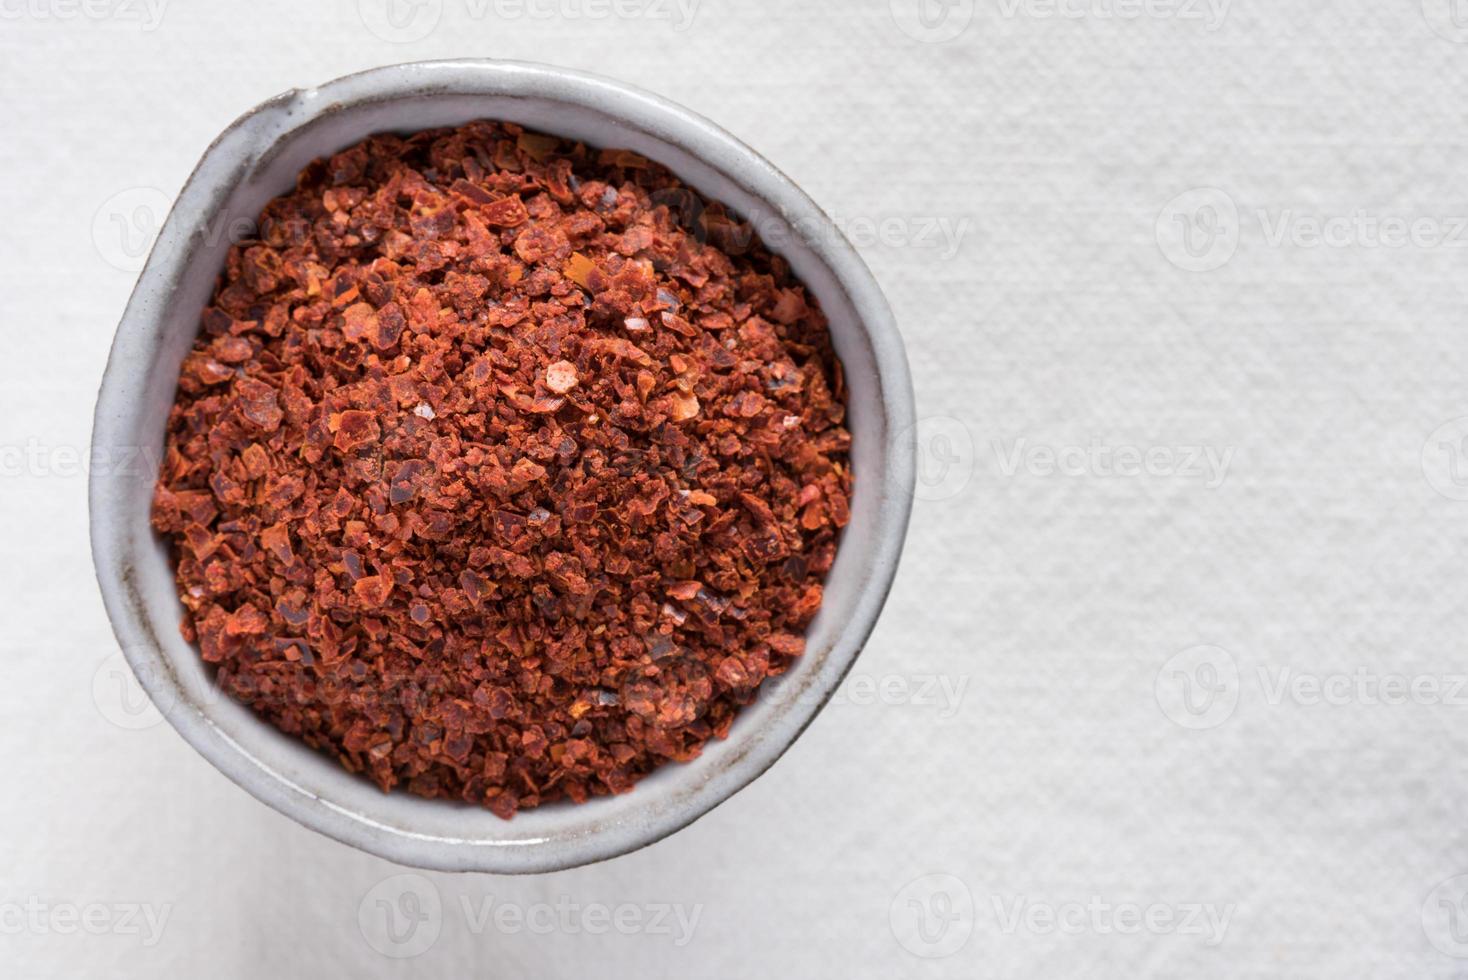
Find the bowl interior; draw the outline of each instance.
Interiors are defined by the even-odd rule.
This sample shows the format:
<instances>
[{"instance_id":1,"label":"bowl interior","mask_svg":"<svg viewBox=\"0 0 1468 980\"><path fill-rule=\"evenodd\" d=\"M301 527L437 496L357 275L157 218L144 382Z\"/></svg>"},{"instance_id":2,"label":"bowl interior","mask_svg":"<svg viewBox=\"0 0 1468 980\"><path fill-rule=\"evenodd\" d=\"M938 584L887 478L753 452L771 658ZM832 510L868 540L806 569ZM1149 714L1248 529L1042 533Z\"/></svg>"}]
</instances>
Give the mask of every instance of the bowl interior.
<instances>
[{"instance_id":1,"label":"bowl interior","mask_svg":"<svg viewBox=\"0 0 1468 980\"><path fill-rule=\"evenodd\" d=\"M182 614L165 545L150 529L148 517L156 464L93 477L93 533L100 580L120 639L140 680L175 726L223 771L259 797L318 830L404 863L455 870L537 871L583 863L646 844L696 818L769 766L814 716L852 663L889 587L907 515L908 460L893 461L892 422L912 413L901 350L880 350L890 339L870 321L890 316L860 262L820 212L764 161L704 121L657 99L598 80L533 67L483 63L441 63L382 69L277 98L236 123L211 147L174 206L122 322L99 402L95 439L104 452L137 446L146 460L158 461L180 366L193 341L234 230L248 226L270 199L290 189L303 166L378 131L408 132L483 118L505 120L600 147L628 148L660 162L696 190L754 221L770 248L784 256L824 307L847 380L854 480L851 519L827 582L825 604L808 632L807 652L788 673L767 683L759 700L740 714L727 741L714 741L695 762L664 766L626 795L542 806L504 821L477 807L386 793L264 722L213 688L207 668L176 628Z\"/></svg>"}]
</instances>

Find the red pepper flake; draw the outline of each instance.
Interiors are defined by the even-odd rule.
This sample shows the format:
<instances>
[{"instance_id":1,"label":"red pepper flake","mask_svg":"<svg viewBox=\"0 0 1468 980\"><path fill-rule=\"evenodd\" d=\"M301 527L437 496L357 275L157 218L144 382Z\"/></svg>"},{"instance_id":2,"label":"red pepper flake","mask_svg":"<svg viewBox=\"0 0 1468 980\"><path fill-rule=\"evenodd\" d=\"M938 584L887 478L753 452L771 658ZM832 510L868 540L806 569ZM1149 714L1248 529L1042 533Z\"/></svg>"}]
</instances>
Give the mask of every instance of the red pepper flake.
<instances>
[{"instance_id":1,"label":"red pepper flake","mask_svg":"<svg viewBox=\"0 0 1468 980\"><path fill-rule=\"evenodd\" d=\"M285 565L291 564L294 559L288 530L283 522L264 529L260 535L261 546L274 555L279 562Z\"/></svg>"},{"instance_id":2,"label":"red pepper flake","mask_svg":"<svg viewBox=\"0 0 1468 980\"><path fill-rule=\"evenodd\" d=\"M231 249L194 348L184 360L151 520L172 543L185 635L216 668L220 687L264 718L383 787L479 804L506 819L524 807L626 791L663 763L691 759L804 650L804 632L818 611L851 495L843 384L822 311L787 267L717 204L702 205L665 169L627 150L599 150L492 121L404 136L377 136L312 165L261 216L262 237Z\"/></svg>"},{"instance_id":3,"label":"red pepper flake","mask_svg":"<svg viewBox=\"0 0 1468 980\"><path fill-rule=\"evenodd\" d=\"M651 367L654 361L647 353L636 345L620 337L594 337L587 340L583 345L589 352L604 354L630 361L644 367Z\"/></svg>"},{"instance_id":4,"label":"red pepper flake","mask_svg":"<svg viewBox=\"0 0 1468 980\"><path fill-rule=\"evenodd\" d=\"M353 584L353 592L366 606L379 607L385 604L392 590L392 582L382 576L364 576L356 580Z\"/></svg>"},{"instance_id":5,"label":"red pepper flake","mask_svg":"<svg viewBox=\"0 0 1468 980\"><path fill-rule=\"evenodd\" d=\"M242 606L234 612L229 615L225 623L225 633L230 636L251 635L257 635L265 632L268 625L268 620L260 610L249 604Z\"/></svg>"},{"instance_id":6,"label":"red pepper flake","mask_svg":"<svg viewBox=\"0 0 1468 980\"><path fill-rule=\"evenodd\" d=\"M371 305L364 302L357 302L346 308L342 313L344 324L342 334L348 342L359 343L376 332L376 314Z\"/></svg>"},{"instance_id":7,"label":"red pepper flake","mask_svg":"<svg viewBox=\"0 0 1468 980\"><path fill-rule=\"evenodd\" d=\"M794 634L785 633L772 635L768 641L772 649L782 655L792 657L800 656L804 652L805 644L804 637Z\"/></svg>"},{"instance_id":8,"label":"red pepper flake","mask_svg":"<svg viewBox=\"0 0 1468 980\"><path fill-rule=\"evenodd\" d=\"M591 278L596 272L596 267L594 262L586 256L578 252L573 254L567 264L564 271L566 276L584 289L591 290Z\"/></svg>"},{"instance_id":9,"label":"red pepper flake","mask_svg":"<svg viewBox=\"0 0 1468 980\"><path fill-rule=\"evenodd\" d=\"M250 424L260 430L270 432L278 428L283 418L283 413L279 406L277 391L269 385L254 378L247 377L239 380L234 386L234 392L241 416Z\"/></svg>"},{"instance_id":10,"label":"red pepper flake","mask_svg":"<svg viewBox=\"0 0 1468 980\"><path fill-rule=\"evenodd\" d=\"M212 343L211 348L218 361L228 364L236 364L245 362L253 358L253 348L249 341L241 337L235 336L225 336L217 339Z\"/></svg>"},{"instance_id":11,"label":"red pepper flake","mask_svg":"<svg viewBox=\"0 0 1468 980\"><path fill-rule=\"evenodd\" d=\"M236 378L236 372L228 365L197 350L187 358L183 366L181 377L206 385L218 385Z\"/></svg>"},{"instance_id":12,"label":"red pepper flake","mask_svg":"<svg viewBox=\"0 0 1468 980\"><path fill-rule=\"evenodd\" d=\"M546 370L546 386L558 394L563 394L575 387L578 382L578 378L575 366L569 362L563 360L552 363Z\"/></svg>"},{"instance_id":13,"label":"red pepper flake","mask_svg":"<svg viewBox=\"0 0 1468 980\"><path fill-rule=\"evenodd\" d=\"M480 208L478 212L486 224L495 227L514 228L526 223L530 217L523 201L517 196L510 196L487 204Z\"/></svg>"},{"instance_id":14,"label":"red pepper flake","mask_svg":"<svg viewBox=\"0 0 1468 980\"><path fill-rule=\"evenodd\" d=\"M690 420L698 416L700 409L700 404L696 396L690 393L675 392L669 396L669 413L673 421L681 422Z\"/></svg>"},{"instance_id":15,"label":"red pepper flake","mask_svg":"<svg viewBox=\"0 0 1468 980\"><path fill-rule=\"evenodd\" d=\"M672 584L668 588L668 594L680 600L690 600L696 597L702 589L702 584L697 581L687 581Z\"/></svg>"},{"instance_id":16,"label":"red pepper flake","mask_svg":"<svg viewBox=\"0 0 1468 980\"><path fill-rule=\"evenodd\" d=\"M721 659L716 669L715 679L725 688L736 690L744 689L750 686L751 682L749 671L737 657L729 656Z\"/></svg>"},{"instance_id":17,"label":"red pepper flake","mask_svg":"<svg viewBox=\"0 0 1468 980\"><path fill-rule=\"evenodd\" d=\"M780 290L778 298L771 311L771 317L781 324L789 325L797 322L807 313L806 302L802 291L793 289Z\"/></svg>"},{"instance_id":18,"label":"red pepper flake","mask_svg":"<svg viewBox=\"0 0 1468 980\"><path fill-rule=\"evenodd\" d=\"M522 132L517 136L516 145L536 162L545 162L549 156L560 148L562 140L552 136L530 132Z\"/></svg>"},{"instance_id":19,"label":"red pepper flake","mask_svg":"<svg viewBox=\"0 0 1468 980\"><path fill-rule=\"evenodd\" d=\"M241 454L241 461L244 466L246 475L251 479L260 479L268 473L270 464L269 458L265 449L260 444L251 444Z\"/></svg>"},{"instance_id":20,"label":"red pepper flake","mask_svg":"<svg viewBox=\"0 0 1468 980\"><path fill-rule=\"evenodd\" d=\"M329 429L336 434L333 443L335 448L344 452L349 452L365 444L375 442L380 438L380 426L377 418L372 412L357 410L349 410L330 417Z\"/></svg>"}]
</instances>

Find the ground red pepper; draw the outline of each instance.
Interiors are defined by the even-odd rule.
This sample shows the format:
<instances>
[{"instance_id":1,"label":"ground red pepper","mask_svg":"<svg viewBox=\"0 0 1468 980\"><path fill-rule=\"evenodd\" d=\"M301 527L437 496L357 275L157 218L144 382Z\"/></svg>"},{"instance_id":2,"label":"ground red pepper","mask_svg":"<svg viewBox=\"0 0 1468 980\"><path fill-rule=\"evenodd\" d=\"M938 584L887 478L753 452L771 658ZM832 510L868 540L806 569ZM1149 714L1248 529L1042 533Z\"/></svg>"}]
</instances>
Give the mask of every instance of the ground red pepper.
<instances>
[{"instance_id":1,"label":"ground red pepper","mask_svg":"<svg viewBox=\"0 0 1468 980\"><path fill-rule=\"evenodd\" d=\"M152 519L173 544L186 638L196 643L224 690L273 723L388 788L479 802L503 817L549 800L624 791L664 761L690 759L804 649L803 632L818 609L851 493L842 377L821 311L781 260L722 208L701 201L664 169L626 150L599 150L503 124L482 122L405 137L378 135L305 169L295 190L265 207L256 237L234 246L180 377Z\"/></svg>"}]
</instances>

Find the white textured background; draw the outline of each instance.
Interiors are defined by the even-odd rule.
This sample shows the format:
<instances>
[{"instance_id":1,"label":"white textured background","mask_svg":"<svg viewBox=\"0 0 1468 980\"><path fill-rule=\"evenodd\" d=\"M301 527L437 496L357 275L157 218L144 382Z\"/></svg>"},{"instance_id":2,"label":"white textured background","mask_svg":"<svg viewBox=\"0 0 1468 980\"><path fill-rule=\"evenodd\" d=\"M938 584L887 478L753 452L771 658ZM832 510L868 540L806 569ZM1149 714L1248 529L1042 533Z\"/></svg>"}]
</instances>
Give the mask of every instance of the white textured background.
<instances>
[{"instance_id":1,"label":"white textured background","mask_svg":"<svg viewBox=\"0 0 1468 980\"><path fill-rule=\"evenodd\" d=\"M952 0L921 26L914 1L701 0L689 22L659 1L621 0L623 16L580 0L485 6L493 0L433 0L394 34L376 1L219 3L168 0L160 18L121 0L0 0L0 487L4 502L0 704L0 975L7 977L656 976L1109 977L1450 977L1467 969L1468 907L1468 739L1468 562L1468 425L1437 429L1468 414L1468 100L1468 3L1446 0L1165 0ZM238 790L128 699L89 563L82 468L94 394L152 211L176 193L204 146L235 116L275 92L391 61L469 55L544 60L614 75L669 96L720 122L783 168L852 233L897 310L916 379L927 473L896 591L847 691L769 774L691 828L648 850L592 868L536 878L418 877L302 829ZM595 906L697 913L694 931L586 932ZM396 946L373 918L407 889L442 911ZM493 916L502 904L526 912L546 935ZM1117 473L1130 448L1151 458L1150 473ZM1218 472L1185 465L1195 446L1229 465ZM166 918L159 935L125 914L132 905ZM1227 921L1221 934L1190 920L1196 905ZM1418 234L1397 248L1387 218Z\"/></svg>"}]
</instances>

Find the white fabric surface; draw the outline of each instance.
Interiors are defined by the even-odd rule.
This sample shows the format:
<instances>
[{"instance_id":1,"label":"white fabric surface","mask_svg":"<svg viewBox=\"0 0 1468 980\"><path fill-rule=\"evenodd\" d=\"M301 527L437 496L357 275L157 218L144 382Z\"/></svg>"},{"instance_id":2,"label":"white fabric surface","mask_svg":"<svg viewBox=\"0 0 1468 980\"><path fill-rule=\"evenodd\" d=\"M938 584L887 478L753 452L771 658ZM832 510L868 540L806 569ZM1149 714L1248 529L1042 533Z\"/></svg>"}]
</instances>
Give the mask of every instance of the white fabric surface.
<instances>
[{"instance_id":1,"label":"white fabric surface","mask_svg":"<svg viewBox=\"0 0 1468 980\"><path fill-rule=\"evenodd\" d=\"M916 19L914 0L825 4L704 0L685 22L674 5L597 7L428 0L439 21L382 20L377 0L328 3L168 1L155 25L148 7L111 1L7 0L0 6L0 279L4 649L0 689L0 973L8 977L596 976L1449 977L1468 971L1448 918L1468 869L1468 695L1452 679L1463 673L1468 507L1452 480L1460 430L1434 431L1468 412L1468 341L1463 331L1468 48L1444 0L1236 0L1220 9L1190 0L957 0L946 21ZM930 467L895 591L849 688L769 774L691 828L639 854L568 873L519 879L427 874L421 879L300 828L232 786L163 724L129 731L112 640L90 570L82 473L95 388L133 277L120 233L149 201L171 198L210 139L239 113L276 92L381 63L467 55L546 60L623 77L706 113L770 157L852 231L896 310L909 349ZM371 923L407 887L441 909L431 927L394 946ZM635 907L644 927L596 935L592 904ZM1384 216L1421 222L1417 244L1377 248ZM691 938L649 927L659 904L698 914ZM1156 451L1149 473L1118 475L1125 447ZM1233 679L1212 706L1178 686ZM1312 241L1309 221L1333 219L1330 245ZM127 905L168 916L157 936ZM1155 909L1135 931L1122 903ZM1192 904L1227 920L1219 938ZM1400 701L1387 674L1419 686Z\"/></svg>"}]
</instances>

